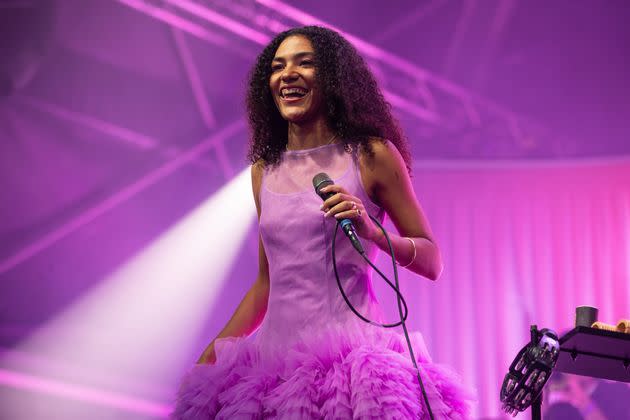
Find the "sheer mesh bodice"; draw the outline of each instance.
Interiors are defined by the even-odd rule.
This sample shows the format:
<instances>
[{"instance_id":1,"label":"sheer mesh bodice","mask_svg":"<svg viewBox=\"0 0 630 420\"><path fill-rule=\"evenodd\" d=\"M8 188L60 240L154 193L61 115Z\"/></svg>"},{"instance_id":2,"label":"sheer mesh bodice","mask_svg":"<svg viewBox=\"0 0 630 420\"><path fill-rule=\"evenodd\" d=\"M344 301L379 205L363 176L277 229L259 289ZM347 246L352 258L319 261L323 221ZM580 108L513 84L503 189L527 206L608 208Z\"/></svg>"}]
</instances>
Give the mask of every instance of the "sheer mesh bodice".
<instances>
[{"instance_id":1,"label":"sheer mesh bodice","mask_svg":"<svg viewBox=\"0 0 630 420\"><path fill-rule=\"evenodd\" d=\"M337 287L331 260L331 243L336 223L335 218L325 218L320 208L323 200L313 191L312 177L321 172L327 173L335 183L341 185L363 202L366 209L370 214L382 220L385 212L370 200L362 185L355 152L346 152L342 144L333 144L306 150L285 152L279 165L267 168L264 173L260 196L261 204L260 231L268 260L271 288L267 313L258 334L260 341L285 344L294 340L301 329L308 327L323 327L332 323L345 323L356 318L347 307ZM371 269L352 247L340 230L337 237L336 249L338 270L342 284L353 305L362 313L374 319L382 319L371 285ZM368 256L373 259L377 250L374 244L364 242Z\"/></svg>"}]
</instances>

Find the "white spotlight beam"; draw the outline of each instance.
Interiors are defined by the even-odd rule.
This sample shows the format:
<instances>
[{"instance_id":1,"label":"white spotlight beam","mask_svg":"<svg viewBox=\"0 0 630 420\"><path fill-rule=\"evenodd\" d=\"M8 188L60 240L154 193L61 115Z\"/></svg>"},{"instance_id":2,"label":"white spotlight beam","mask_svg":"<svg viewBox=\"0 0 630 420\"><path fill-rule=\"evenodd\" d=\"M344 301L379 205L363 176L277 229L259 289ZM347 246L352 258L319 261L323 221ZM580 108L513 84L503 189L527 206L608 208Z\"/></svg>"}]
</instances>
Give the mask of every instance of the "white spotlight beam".
<instances>
[{"instance_id":1,"label":"white spotlight beam","mask_svg":"<svg viewBox=\"0 0 630 420\"><path fill-rule=\"evenodd\" d=\"M83 213L72 219L35 241L27 245L0 262L0 275L41 252L77 230L87 224L143 191L215 147L220 142L244 129L245 124L241 119L224 128L178 156L145 175L133 183L120 190L93 206Z\"/></svg>"},{"instance_id":2,"label":"white spotlight beam","mask_svg":"<svg viewBox=\"0 0 630 420\"><path fill-rule=\"evenodd\" d=\"M47 365L30 365L11 355L0 360L0 368L14 372L20 370L34 377L96 389L115 389L119 395L134 395L139 392L134 385L139 378L149 383L168 384L172 393L184 368L189 365L203 348L196 348L200 332L230 269L255 218L256 212L251 193L250 171L248 167L154 242L102 281L86 295L17 346L19 352L44 354L54 362ZM58 369L65 364L75 365L73 369Z\"/></svg>"},{"instance_id":3,"label":"white spotlight beam","mask_svg":"<svg viewBox=\"0 0 630 420\"><path fill-rule=\"evenodd\" d=\"M127 395L49 379L10 370L0 369L0 385L31 392L35 392L71 400L94 404L100 406L110 407L128 412L162 418L166 417L172 410L168 404L137 398ZM12 407L12 414L17 414L21 416L32 410L40 410L30 404L19 407ZM5 408L16 401L10 400L2 402ZM29 395L29 399L37 401L38 397ZM48 412L56 412L54 405ZM63 401L58 401L57 404L65 405Z\"/></svg>"}]
</instances>

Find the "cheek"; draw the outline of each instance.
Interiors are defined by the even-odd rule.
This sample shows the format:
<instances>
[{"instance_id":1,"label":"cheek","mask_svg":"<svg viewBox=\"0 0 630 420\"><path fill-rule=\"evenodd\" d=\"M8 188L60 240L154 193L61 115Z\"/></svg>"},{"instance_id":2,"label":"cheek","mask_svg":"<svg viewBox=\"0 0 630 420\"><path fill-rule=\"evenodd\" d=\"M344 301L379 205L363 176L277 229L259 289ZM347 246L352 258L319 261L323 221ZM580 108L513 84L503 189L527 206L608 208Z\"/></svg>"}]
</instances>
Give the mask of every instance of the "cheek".
<instances>
[{"instance_id":1,"label":"cheek","mask_svg":"<svg viewBox=\"0 0 630 420\"><path fill-rule=\"evenodd\" d=\"M271 97L277 108L279 105L279 101L277 97L278 96L273 93L276 91L277 87L277 82L272 79L270 79L269 86L268 84L269 89L268 93Z\"/></svg>"},{"instance_id":2,"label":"cheek","mask_svg":"<svg viewBox=\"0 0 630 420\"><path fill-rule=\"evenodd\" d=\"M279 87L280 79L278 75L272 73L269 78L269 82L268 85L270 89L272 92Z\"/></svg>"}]
</instances>

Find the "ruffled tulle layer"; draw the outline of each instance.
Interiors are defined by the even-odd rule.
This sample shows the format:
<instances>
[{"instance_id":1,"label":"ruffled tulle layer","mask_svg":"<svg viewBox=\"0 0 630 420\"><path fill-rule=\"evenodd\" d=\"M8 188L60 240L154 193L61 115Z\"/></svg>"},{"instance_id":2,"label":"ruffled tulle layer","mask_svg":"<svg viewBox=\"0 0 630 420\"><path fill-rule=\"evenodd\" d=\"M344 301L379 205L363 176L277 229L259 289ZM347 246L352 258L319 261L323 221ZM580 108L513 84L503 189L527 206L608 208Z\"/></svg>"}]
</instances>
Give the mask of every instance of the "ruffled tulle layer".
<instances>
[{"instance_id":1,"label":"ruffled tulle layer","mask_svg":"<svg viewBox=\"0 0 630 420\"><path fill-rule=\"evenodd\" d=\"M172 419L259 419L266 418L289 419L418 419L429 418L417 378L417 374L409 356L404 336L394 332L372 328L358 328L353 330L338 327L312 334L303 334L302 339L291 346L268 357L254 339L234 339L218 340L215 345L217 360L214 365L195 365L183 378ZM462 387L459 380L450 370L431 362L420 334L416 332L410 336L431 409L436 419L468 419L471 394Z\"/></svg>"}]
</instances>

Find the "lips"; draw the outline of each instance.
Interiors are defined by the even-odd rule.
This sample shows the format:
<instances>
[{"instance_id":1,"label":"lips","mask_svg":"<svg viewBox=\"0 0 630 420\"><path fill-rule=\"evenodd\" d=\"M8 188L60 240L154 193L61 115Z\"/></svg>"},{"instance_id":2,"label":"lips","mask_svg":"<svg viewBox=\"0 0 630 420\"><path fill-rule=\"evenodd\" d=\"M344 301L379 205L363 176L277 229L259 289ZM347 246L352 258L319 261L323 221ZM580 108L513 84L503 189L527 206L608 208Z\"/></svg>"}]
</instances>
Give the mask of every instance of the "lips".
<instances>
[{"instance_id":1,"label":"lips","mask_svg":"<svg viewBox=\"0 0 630 420\"><path fill-rule=\"evenodd\" d=\"M280 93L279 95L282 100L286 102L293 102L298 101L304 98L309 92L309 90L301 87L295 86L288 86L280 89Z\"/></svg>"}]
</instances>

